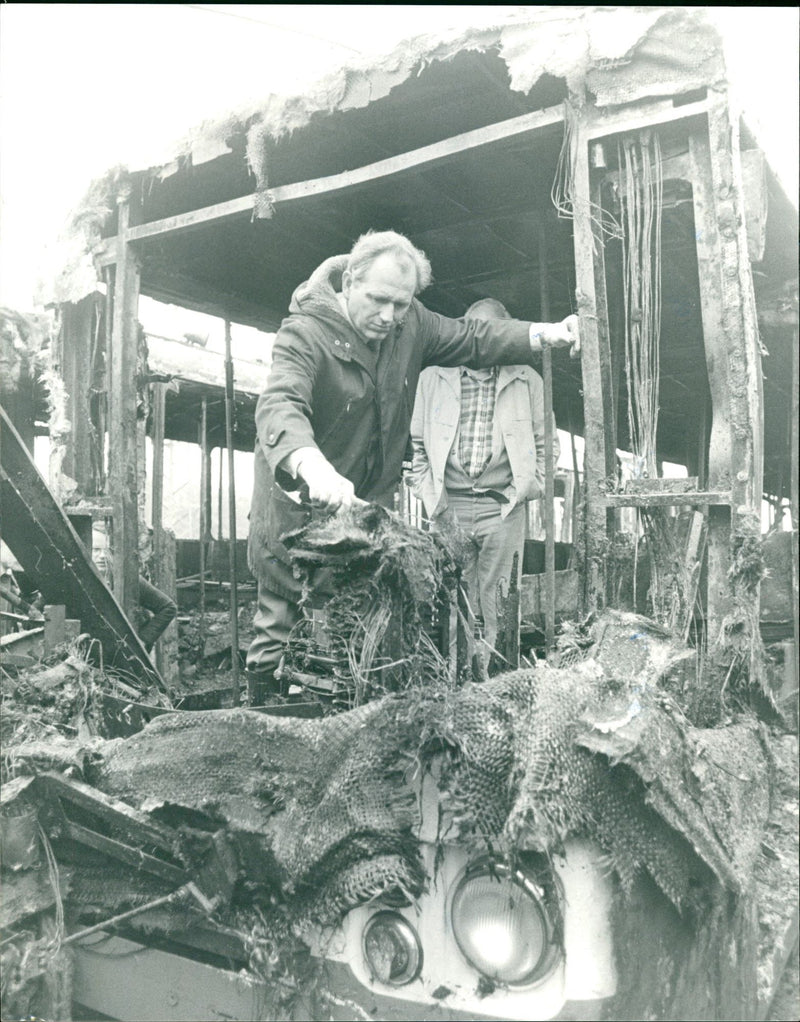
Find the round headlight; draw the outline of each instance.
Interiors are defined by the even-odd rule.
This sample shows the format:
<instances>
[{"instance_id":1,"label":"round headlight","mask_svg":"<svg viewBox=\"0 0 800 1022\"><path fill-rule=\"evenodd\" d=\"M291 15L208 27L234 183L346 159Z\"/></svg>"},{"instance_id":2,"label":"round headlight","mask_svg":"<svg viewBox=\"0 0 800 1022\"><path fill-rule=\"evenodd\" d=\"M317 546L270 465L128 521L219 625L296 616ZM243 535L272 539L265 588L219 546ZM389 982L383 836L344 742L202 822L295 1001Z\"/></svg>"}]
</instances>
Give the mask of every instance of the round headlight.
<instances>
[{"instance_id":1,"label":"round headlight","mask_svg":"<svg viewBox=\"0 0 800 1022\"><path fill-rule=\"evenodd\" d=\"M457 884L451 906L451 917L453 932L462 954L473 967L489 979L512 986L529 985L547 974L556 962L559 952L553 938L554 926L546 905L543 892L523 874L496 862L484 862L467 870Z\"/></svg>"},{"instance_id":2,"label":"round headlight","mask_svg":"<svg viewBox=\"0 0 800 1022\"><path fill-rule=\"evenodd\" d=\"M422 963L422 951L417 933L408 921L396 912L381 911L371 916L363 932L362 944L365 961L374 979L391 986L402 986L414 980L419 974Z\"/></svg>"}]
</instances>

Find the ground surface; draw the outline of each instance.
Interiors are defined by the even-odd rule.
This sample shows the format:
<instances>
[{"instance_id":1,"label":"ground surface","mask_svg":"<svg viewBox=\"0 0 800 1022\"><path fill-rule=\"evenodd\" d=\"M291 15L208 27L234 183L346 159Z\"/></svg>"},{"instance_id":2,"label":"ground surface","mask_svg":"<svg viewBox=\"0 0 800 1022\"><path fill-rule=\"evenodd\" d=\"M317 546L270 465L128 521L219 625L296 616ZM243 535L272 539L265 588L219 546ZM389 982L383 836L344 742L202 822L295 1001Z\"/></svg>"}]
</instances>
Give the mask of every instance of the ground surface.
<instances>
[{"instance_id":1,"label":"ground surface","mask_svg":"<svg viewBox=\"0 0 800 1022\"><path fill-rule=\"evenodd\" d=\"M779 986L767 1017L767 1022L795 1022L800 1016L800 964L798 960L799 948L797 942L789 957L786 969Z\"/></svg>"},{"instance_id":2,"label":"ground surface","mask_svg":"<svg viewBox=\"0 0 800 1022\"><path fill-rule=\"evenodd\" d=\"M762 844L762 854L759 858L756 877L759 890L759 918L761 934L759 950L759 984L762 1004L766 1007L770 995L775 995L766 1017L773 1022L800 1019L800 992L798 976L798 951L795 927L798 910L798 863L800 859L800 807L798 803L798 737L790 734L777 738L772 745L777 767L777 781L773 811ZM776 972L788 958L788 963L781 979L776 983ZM785 942L793 938L795 947L790 951Z\"/></svg>"}]
</instances>

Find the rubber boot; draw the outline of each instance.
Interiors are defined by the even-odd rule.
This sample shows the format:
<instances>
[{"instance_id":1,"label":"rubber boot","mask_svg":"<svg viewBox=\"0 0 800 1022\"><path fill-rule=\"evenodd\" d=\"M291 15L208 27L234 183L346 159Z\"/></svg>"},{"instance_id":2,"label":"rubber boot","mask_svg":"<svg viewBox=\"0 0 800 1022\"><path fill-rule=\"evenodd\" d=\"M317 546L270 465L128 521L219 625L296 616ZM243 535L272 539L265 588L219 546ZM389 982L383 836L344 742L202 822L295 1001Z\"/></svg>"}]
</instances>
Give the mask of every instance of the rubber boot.
<instances>
[{"instance_id":1,"label":"rubber boot","mask_svg":"<svg viewBox=\"0 0 800 1022\"><path fill-rule=\"evenodd\" d=\"M281 694L281 683L275 676L275 666L261 669L253 668L246 668L247 694L247 704L252 707L265 705L271 701L271 697Z\"/></svg>"}]
</instances>

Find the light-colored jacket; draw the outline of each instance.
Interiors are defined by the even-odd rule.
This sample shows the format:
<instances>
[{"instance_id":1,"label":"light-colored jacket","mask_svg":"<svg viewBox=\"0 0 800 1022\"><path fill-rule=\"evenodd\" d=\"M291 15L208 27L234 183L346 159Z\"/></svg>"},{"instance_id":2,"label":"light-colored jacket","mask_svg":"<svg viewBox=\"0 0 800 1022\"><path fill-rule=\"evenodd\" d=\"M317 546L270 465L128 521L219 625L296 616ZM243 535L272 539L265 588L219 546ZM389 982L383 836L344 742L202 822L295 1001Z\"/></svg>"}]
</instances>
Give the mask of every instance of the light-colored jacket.
<instances>
[{"instance_id":1,"label":"light-colored jacket","mask_svg":"<svg viewBox=\"0 0 800 1022\"><path fill-rule=\"evenodd\" d=\"M542 496L544 492L544 403L542 378L528 365L501 366L498 373L494 415L505 444L512 476L503 492L509 503L501 505L501 515L505 517L517 504ZM412 466L409 478L414 493L423 502L427 515L432 518L448 507L444 483L446 461L456 439L460 416L461 396L461 367L450 368L432 367L420 374L411 424Z\"/></svg>"}]
</instances>

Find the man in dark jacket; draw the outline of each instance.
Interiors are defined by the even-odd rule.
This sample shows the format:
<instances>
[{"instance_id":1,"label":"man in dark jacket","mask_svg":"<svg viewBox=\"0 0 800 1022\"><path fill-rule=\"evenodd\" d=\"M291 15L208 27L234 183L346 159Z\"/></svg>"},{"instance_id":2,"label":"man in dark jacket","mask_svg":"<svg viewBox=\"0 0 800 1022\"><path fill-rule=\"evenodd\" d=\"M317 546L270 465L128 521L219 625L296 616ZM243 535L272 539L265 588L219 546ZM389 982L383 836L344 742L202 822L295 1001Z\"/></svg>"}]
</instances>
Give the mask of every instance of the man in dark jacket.
<instances>
[{"instance_id":1,"label":"man in dark jacket","mask_svg":"<svg viewBox=\"0 0 800 1022\"><path fill-rule=\"evenodd\" d=\"M400 478L419 373L428 365L477 367L526 363L542 346L579 348L578 319L572 315L559 324L537 324L511 320L453 320L427 310L414 296L430 284L431 272L427 258L404 237L394 232L369 232L358 240L349 255L327 259L293 295L289 314L276 335L268 384L258 401L254 491L250 519L249 556L259 589L256 635L247 655L249 701L253 704L280 688L273 678L288 634L298 617L299 584L293 576L281 535L306 523L311 512L296 496L302 488L311 504L333 510L361 500L390 506Z\"/></svg>"}]
</instances>

